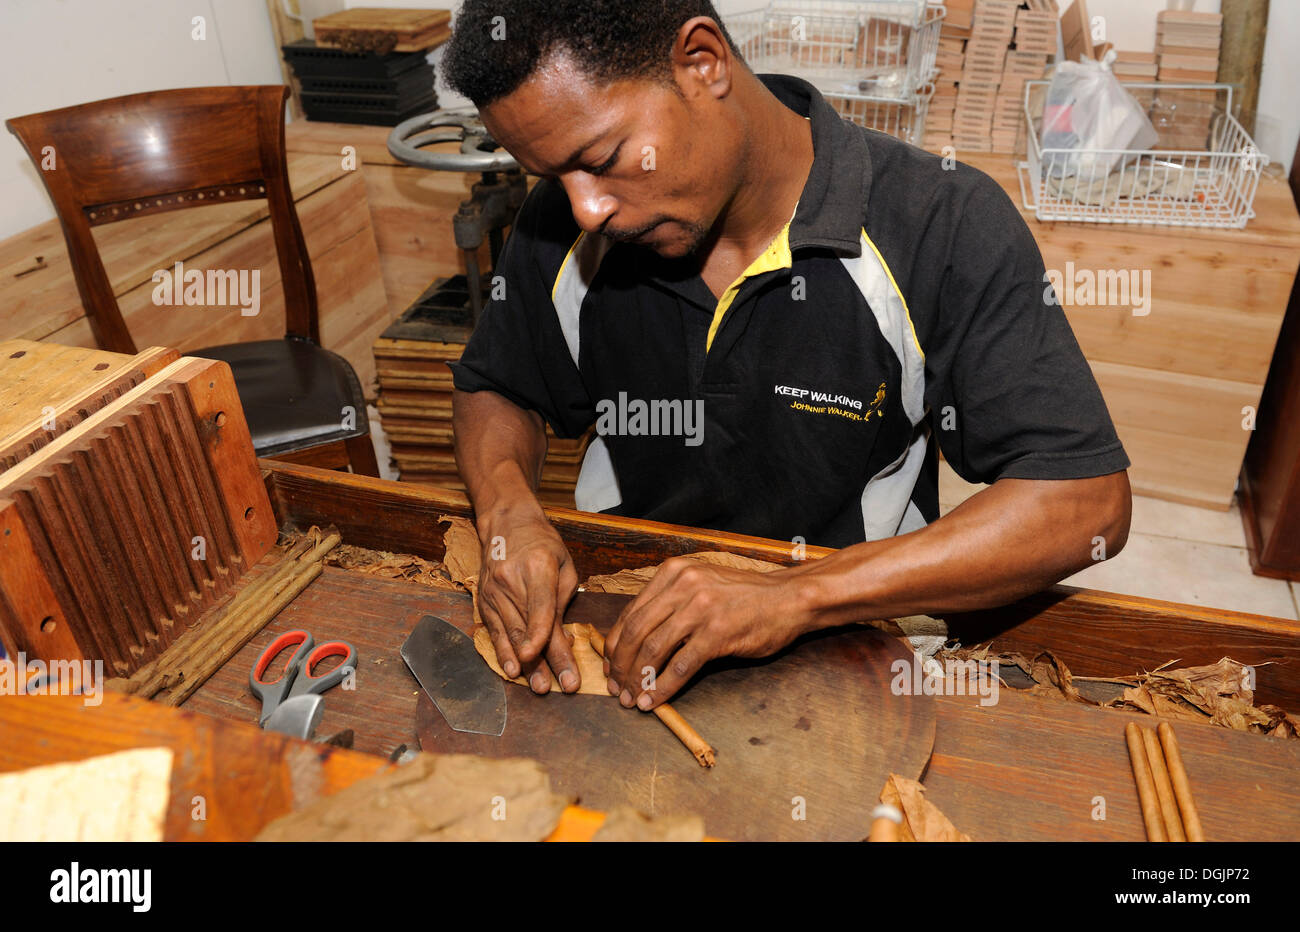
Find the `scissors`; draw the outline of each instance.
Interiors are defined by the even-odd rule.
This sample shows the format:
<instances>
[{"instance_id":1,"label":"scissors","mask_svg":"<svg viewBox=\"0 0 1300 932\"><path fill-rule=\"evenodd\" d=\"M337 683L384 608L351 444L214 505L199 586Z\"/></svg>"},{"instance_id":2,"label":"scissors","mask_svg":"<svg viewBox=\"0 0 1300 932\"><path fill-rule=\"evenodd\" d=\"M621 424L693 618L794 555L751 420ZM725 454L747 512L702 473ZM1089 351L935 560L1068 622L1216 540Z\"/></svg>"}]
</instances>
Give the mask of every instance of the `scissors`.
<instances>
[{"instance_id":1,"label":"scissors","mask_svg":"<svg viewBox=\"0 0 1300 932\"><path fill-rule=\"evenodd\" d=\"M272 714L281 703L293 697L322 694L356 672L357 664L357 652L351 644L337 639L314 647L312 635L303 629L282 633L259 656L250 673L250 686L254 694L262 700L262 711L258 723L264 727ZM286 665L273 681L264 679L271 663L282 651L297 646ZM313 672L322 661L333 656L344 657L337 667L319 676Z\"/></svg>"}]
</instances>

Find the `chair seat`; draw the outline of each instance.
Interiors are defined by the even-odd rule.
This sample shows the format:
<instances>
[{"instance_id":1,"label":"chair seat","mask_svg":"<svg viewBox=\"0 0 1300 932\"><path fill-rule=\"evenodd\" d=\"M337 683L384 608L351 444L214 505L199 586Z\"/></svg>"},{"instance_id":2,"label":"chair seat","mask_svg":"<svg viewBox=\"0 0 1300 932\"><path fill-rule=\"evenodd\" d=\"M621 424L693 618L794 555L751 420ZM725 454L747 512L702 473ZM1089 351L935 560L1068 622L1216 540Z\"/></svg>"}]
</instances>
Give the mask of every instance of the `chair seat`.
<instances>
[{"instance_id":1,"label":"chair seat","mask_svg":"<svg viewBox=\"0 0 1300 932\"><path fill-rule=\"evenodd\" d=\"M349 363L342 357L302 338L289 338L223 345L192 351L189 355L225 361L230 364L257 456L271 456L370 434L365 402L359 380ZM352 408L351 427L345 427L346 408Z\"/></svg>"}]
</instances>

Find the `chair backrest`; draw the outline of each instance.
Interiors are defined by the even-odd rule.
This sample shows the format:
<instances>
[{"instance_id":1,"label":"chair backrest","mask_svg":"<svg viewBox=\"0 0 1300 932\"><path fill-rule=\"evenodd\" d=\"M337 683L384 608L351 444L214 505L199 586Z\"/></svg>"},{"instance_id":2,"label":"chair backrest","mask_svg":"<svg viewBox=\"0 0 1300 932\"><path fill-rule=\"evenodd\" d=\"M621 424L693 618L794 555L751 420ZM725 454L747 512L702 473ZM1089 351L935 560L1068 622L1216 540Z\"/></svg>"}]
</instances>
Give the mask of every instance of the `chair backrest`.
<instances>
[{"instance_id":1,"label":"chair backrest","mask_svg":"<svg viewBox=\"0 0 1300 932\"><path fill-rule=\"evenodd\" d=\"M286 306L286 334L320 341L314 278L288 180L284 128L284 104L289 88L277 85L175 89L131 95L9 119L5 124L26 148L53 202L65 236L78 289L99 347L121 353L136 353L135 343L126 327L91 232L91 227L132 217L226 201L265 198L268 202Z\"/></svg>"}]
</instances>

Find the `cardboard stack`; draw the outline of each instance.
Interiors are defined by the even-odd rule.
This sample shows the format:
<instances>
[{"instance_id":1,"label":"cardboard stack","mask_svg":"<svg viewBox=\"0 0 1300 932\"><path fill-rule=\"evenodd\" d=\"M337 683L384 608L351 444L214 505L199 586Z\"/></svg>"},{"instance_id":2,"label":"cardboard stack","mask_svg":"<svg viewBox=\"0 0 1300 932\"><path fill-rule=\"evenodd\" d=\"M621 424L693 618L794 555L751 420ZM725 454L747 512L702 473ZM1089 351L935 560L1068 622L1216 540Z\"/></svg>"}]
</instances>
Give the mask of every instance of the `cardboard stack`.
<instances>
[{"instance_id":1,"label":"cardboard stack","mask_svg":"<svg viewBox=\"0 0 1300 932\"><path fill-rule=\"evenodd\" d=\"M1121 82L1133 82L1146 83L1153 82L1157 79L1158 65L1155 52L1125 51L1116 50L1117 57L1112 65L1112 71Z\"/></svg>"},{"instance_id":2,"label":"cardboard stack","mask_svg":"<svg viewBox=\"0 0 1300 932\"><path fill-rule=\"evenodd\" d=\"M1157 33L1155 53L1158 62L1157 83L1213 84L1217 77L1222 18L1221 14L1166 10L1157 14ZM1210 89L1160 89L1155 93L1150 112L1152 122L1159 134L1158 146L1162 149L1204 151L1209 143L1209 134L1217 103L1217 94Z\"/></svg>"},{"instance_id":3,"label":"cardboard stack","mask_svg":"<svg viewBox=\"0 0 1300 932\"><path fill-rule=\"evenodd\" d=\"M1217 77L1222 14L1167 10L1157 13L1156 53L1159 65L1157 79L1162 82L1181 83L1214 83Z\"/></svg>"},{"instance_id":4,"label":"cardboard stack","mask_svg":"<svg viewBox=\"0 0 1300 932\"><path fill-rule=\"evenodd\" d=\"M946 15L942 23L936 58L936 67L939 73L935 81L935 91L930 103L925 126L924 148L933 152L940 152L945 148L953 145L953 129L959 82L964 66L964 50L971 33L972 18L975 0L947 0Z\"/></svg>"},{"instance_id":5,"label":"cardboard stack","mask_svg":"<svg viewBox=\"0 0 1300 932\"><path fill-rule=\"evenodd\" d=\"M992 126L998 91L1008 49L1014 34L1015 18L1019 5L1018 0L976 0L971 29L971 36L966 44L963 69L959 83L953 125L953 140L959 151L987 152L992 150Z\"/></svg>"}]
</instances>

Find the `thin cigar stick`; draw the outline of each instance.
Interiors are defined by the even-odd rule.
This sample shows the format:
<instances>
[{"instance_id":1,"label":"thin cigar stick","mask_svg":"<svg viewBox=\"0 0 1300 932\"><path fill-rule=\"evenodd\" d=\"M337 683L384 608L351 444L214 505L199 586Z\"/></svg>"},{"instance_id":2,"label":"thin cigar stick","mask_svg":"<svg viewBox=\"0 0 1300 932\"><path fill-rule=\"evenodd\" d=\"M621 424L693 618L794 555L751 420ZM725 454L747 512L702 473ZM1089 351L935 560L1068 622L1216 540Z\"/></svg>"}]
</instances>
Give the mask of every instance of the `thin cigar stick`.
<instances>
[{"instance_id":1,"label":"thin cigar stick","mask_svg":"<svg viewBox=\"0 0 1300 932\"><path fill-rule=\"evenodd\" d=\"M1159 740L1154 729L1143 727L1141 731L1156 790L1157 796L1166 833L1170 841L1175 842L1187 841L1183 828L1169 774Z\"/></svg>"},{"instance_id":2,"label":"thin cigar stick","mask_svg":"<svg viewBox=\"0 0 1300 932\"><path fill-rule=\"evenodd\" d=\"M1171 725L1166 722L1161 722L1157 729L1160 742L1163 748L1174 792L1181 814L1183 826L1188 841L1197 842L1205 842L1205 836L1192 795L1189 781L1182 759L1178 743Z\"/></svg>"},{"instance_id":3,"label":"thin cigar stick","mask_svg":"<svg viewBox=\"0 0 1300 932\"><path fill-rule=\"evenodd\" d=\"M690 751L700 765L710 769L715 763L715 751L686 721L680 714L667 703L663 703L652 710L659 719ZM592 646L598 655L605 658L605 638L593 627L588 624L586 633Z\"/></svg>"},{"instance_id":4,"label":"thin cigar stick","mask_svg":"<svg viewBox=\"0 0 1300 932\"><path fill-rule=\"evenodd\" d=\"M324 556L342 540L335 532L312 546L311 541L300 541L284 554L270 571L243 590L198 632L178 639L165 654L139 670L127 682L127 691L151 699L164 689L172 691L160 701L177 706L191 695L197 688L261 630L275 615L321 573Z\"/></svg>"},{"instance_id":5,"label":"thin cigar stick","mask_svg":"<svg viewBox=\"0 0 1300 932\"><path fill-rule=\"evenodd\" d=\"M201 663L185 669L183 681L159 700L166 705L179 706L188 698L231 657L249 641L273 618L319 575L324 567L317 563L298 577L293 584L267 606L263 615L254 619L247 627L238 640L229 643L226 651L206 658Z\"/></svg>"},{"instance_id":6,"label":"thin cigar stick","mask_svg":"<svg viewBox=\"0 0 1300 932\"><path fill-rule=\"evenodd\" d=\"M1148 840L1154 842L1163 842L1168 840L1165 832L1144 742L1139 727L1135 722L1129 722L1125 729L1125 736L1137 789L1144 824Z\"/></svg>"}]
</instances>

